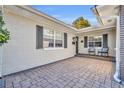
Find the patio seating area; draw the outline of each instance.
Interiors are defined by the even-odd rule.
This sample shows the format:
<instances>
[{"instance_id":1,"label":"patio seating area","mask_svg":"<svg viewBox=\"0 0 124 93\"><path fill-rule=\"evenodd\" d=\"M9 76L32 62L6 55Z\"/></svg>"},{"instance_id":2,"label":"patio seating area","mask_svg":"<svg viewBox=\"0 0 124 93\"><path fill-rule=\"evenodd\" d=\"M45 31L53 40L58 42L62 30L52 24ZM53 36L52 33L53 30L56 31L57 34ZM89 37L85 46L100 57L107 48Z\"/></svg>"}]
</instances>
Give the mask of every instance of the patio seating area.
<instances>
[{"instance_id":1,"label":"patio seating area","mask_svg":"<svg viewBox=\"0 0 124 93\"><path fill-rule=\"evenodd\" d=\"M57 62L39 67L24 71L10 75L9 75L4 78L5 82L5 87L10 88L20 88L20 87L24 88L31 87L36 88L34 87L45 88L67 88L76 88L74 87L81 88L96 88L103 87L101 88L120 87L124 87L124 86L121 85L114 81L112 76L113 72L112 66L116 64L110 61L101 60L93 59L82 57L74 57L72 58L71 58Z\"/></svg>"},{"instance_id":2,"label":"patio seating area","mask_svg":"<svg viewBox=\"0 0 124 93\"><path fill-rule=\"evenodd\" d=\"M105 48L99 49L97 55L96 53L96 49L94 47L90 47L88 50L88 54L90 55L94 55L105 56L109 56L109 48Z\"/></svg>"}]
</instances>

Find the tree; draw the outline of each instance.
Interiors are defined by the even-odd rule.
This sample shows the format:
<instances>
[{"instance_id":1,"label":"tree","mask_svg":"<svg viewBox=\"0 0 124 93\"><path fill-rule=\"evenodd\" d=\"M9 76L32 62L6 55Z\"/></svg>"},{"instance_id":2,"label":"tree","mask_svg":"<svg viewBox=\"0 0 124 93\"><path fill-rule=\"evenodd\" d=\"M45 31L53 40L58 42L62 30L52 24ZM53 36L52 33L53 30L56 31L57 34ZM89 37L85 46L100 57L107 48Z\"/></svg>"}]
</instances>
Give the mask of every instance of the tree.
<instances>
[{"instance_id":1,"label":"tree","mask_svg":"<svg viewBox=\"0 0 124 93\"><path fill-rule=\"evenodd\" d=\"M6 27L5 29L5 21L4 23L3 18L4 17L0 16L0 46L2 46L5 42L6 44L9 39L9 36L10 34L8 30L7 29Z\"/></svg>"},{"instance_id":2,"label":"tree","mask_svg":"<svg viewBox=\"0 0 124 93\"><path fill-rule=\"evenodd\" d=\"M81 17L77 18L77 19L73 21L72 26L78 29L79 29L91 26L88 20L87 20L82 17Z\"/></svg>"}]
</instances>

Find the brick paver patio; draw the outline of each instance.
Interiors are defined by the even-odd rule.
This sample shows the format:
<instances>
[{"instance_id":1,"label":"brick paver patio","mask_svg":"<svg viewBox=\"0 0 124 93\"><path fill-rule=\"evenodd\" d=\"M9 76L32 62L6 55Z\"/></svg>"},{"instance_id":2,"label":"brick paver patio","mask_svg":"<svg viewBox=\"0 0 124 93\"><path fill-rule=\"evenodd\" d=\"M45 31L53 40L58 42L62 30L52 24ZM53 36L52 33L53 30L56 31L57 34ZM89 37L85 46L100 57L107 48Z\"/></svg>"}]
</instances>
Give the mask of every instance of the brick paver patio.
<instances>
[{"instance_id":1,"label":"brick paver patio","mask_svg":"<svg viewBox=\"0 0 124 93\"><path fill-rule=\"evenodd\" d=\"M69 88L100 88L98 87L106 88L115 87L115 88L119 87L123 87L123 86L114 81L112 75L112 64L116 64L109 61L105 61L101 60L87 58L81 57L76 57L72 58L54 63L46 65L32 69L21 72L7 76L3 79L5 79L5 87L10 88L14 87L15 88L22 88L20 87L27 88L64 88L64 87Z\"/></svg>"}]
</instances>

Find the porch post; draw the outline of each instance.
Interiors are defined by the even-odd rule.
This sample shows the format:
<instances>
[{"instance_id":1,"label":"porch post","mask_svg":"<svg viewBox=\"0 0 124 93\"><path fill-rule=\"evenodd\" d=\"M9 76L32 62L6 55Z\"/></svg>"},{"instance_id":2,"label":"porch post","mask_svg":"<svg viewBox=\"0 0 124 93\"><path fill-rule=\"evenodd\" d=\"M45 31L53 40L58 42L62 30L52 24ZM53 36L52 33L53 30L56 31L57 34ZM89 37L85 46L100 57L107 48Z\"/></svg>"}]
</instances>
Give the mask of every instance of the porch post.
<instances>
[{"instance_id":1,"label":"porch post","mask_svg":"<svg viewBox=\"0 0 124 93\"><path fill-rule=\"evenodd\" d=\"M116 18L116 70L114 75L114 79L118 82L120 83L121 82L120 77L120 17L118 15Z\"/></svg>"}]
</instances>

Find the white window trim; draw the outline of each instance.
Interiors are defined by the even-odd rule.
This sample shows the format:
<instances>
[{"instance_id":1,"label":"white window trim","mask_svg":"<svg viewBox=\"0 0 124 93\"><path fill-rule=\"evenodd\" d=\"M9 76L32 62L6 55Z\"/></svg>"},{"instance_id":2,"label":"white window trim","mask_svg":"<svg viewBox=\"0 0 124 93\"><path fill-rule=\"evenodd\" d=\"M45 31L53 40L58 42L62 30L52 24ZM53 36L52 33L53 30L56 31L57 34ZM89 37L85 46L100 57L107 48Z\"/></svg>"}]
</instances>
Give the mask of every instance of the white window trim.
<instances>
[{"instance_id":1,"label":"white window trim","mask_svg":"<svg viewBox=\"0 0 124 93\"><path fill-rule=\"evenodd\" d=\"M88 44L87 42L88 46L87 44L88 48L90 48L89 45L89 37L92 37L101 36L103 35L94 35L96 36L92 35L89 35L88 38ZM101 37L101 44L102 42L101 47L96 47L95 45L95 48L102 48L103 46L103 37Z\"/></svg>"},{"instance_id":2,"label":"white window trim","mask_svg":"<svg viewBox=\"0 0 124 93\"><path fill-rule=\"evenodd\" d=\"M64 37L64 32L60 32L63 33L63 39L61 40L63 40L62 44L63 46L61 47L55 47L56 42L55 44L56 38L56 33L57 31L56 30L52 30L54 33L54 47L43 48L43 50L57 50L64 49ZM45 28L43 29L47 29L49 28ZM51 30L50 28L49 30Z\"/></svg>"}]
</instances>

